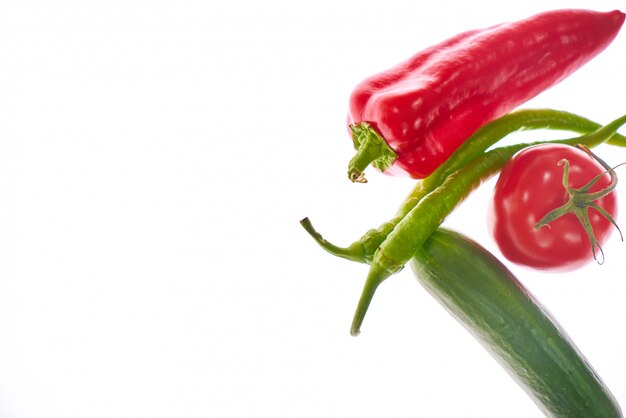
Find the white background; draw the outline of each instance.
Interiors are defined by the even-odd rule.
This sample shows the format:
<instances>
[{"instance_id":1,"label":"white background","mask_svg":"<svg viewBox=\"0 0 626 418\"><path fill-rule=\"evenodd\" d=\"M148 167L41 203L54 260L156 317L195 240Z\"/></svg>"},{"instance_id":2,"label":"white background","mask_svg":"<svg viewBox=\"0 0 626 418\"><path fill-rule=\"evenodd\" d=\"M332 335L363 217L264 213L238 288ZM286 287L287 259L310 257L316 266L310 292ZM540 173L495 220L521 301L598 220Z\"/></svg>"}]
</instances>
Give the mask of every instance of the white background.
<instances>
[{"instance_id":1,"label":"white background","mask_svg":"<svg viewBox=\"0 0 626 418\"><path fill-rule=\"evenodd\" d=\"M369 172L368 185L354 185L346 179L346 164L353 152L345 127L347 98L356 82L460 31L522 18L545 9L575 7L609 10L625 6L621 1L541 1L499 2L431 1L279 2L175 0L1 1L0 7L0 418L320 417L540 417L537 407L468 333L433 300L406 269L381 286L357 339L347 331L368 267L332 257L321 250L300 227L299 220L306 215L329 240L345 245L392 216L414 182ZM560 322L620 401L626 406L626 247L615 234L605 248L607 261L565 276L512 269ZM604 53L567 80L524 106L569 109L605 124L626 112L626 33L622 33ZM473 195L446 221L498 254L485 229L485 211L492 181ZM626 151L600 147L599 152L611 163L626 162ZM617 186L624 206L626 182Z\"/></svg>"}]
</instances>

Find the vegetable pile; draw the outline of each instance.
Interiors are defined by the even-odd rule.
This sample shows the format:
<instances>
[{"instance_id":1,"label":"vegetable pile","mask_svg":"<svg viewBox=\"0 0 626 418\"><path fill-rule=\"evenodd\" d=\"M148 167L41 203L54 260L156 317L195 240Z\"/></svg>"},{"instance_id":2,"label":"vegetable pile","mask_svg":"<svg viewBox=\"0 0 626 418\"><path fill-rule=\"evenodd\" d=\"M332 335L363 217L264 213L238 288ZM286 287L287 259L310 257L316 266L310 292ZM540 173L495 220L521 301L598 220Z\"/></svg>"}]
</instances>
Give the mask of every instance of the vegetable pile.
<instances>
[{"instance_id":1,"label":"vegetable pile","mask_svg":"<svg viewBox=\"0 0 626 418\"><path fill-rule=\"evenodd\" d=\"M626 121L625 115L604 126L570 112L547 109L514 109L562 80L604 50L617 35L626 17L621 11L553 10L520 21L462 33L416 54L412 58L357 85L350 98L348 123L357 154L349 163L348 176L353 182L366 182L363 172L370 163L387 175L403 174L419 180L391 220L369 231L346 248L326 241L306 217L300 223L322 248L336 256L371 265L352 323L351 335L358 335L372 298L381 283L410 263L419 282L506 367L548 417L618 417L623 416L613 396L557 323L494 255L459 233L440 228L447 216L474 190L486 180L500 172L491 203L489 228L503 256L513 263L544 271L569 271L595 261L604 262L602 246L615 228L617 172L589 150L603 144L626 147L626 138L616 132ZM578 135L567 139L497 146L497 142L515 131L544 129L569 131Z\"/></svg>"}]
</instances>

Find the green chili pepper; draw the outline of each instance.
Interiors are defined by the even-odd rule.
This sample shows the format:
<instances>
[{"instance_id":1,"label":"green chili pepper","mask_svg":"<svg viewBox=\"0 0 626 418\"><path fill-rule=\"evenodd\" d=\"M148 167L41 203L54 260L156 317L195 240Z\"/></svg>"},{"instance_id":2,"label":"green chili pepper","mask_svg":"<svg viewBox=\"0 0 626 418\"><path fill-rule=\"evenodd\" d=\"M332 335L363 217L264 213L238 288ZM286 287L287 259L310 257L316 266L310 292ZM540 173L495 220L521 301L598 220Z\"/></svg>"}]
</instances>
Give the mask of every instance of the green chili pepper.
<instances>
[{"instance_id":1,"label":"green chili pepper","mask_svg":"<svg viewBox=\"0 0 626 418\"><path fill-rule=\"evenodd\" d=\"M492 150L472 160L447 177L441 186L422 198L395 227L376 251L372 260L370 268L352 323L351 334L357 336L360 331L360 327L377 287L386 279L403 268L419 248L463 199L484 181L499 171L512 155L525 147L546 142L542 141L530 144L517 144ZM626 115L586 136L553 142L575 145L580 144L592 148L607 141L626 121Z\"/></svg>"},{"instance_id":2,"label":"green chili pepper","mask_svg":"<svg viewBox=\"0 0 626 418\"><path fill-rule=\"evenodd\" d=\"M516 131L525 130L541 129L564 130L584 134L597 130L601 125L583 117L569 112L547 109L522 109L508 114L486 125L480 129L467 141L463 143L451 157L428 177L418 182L412 191L399 208L395 217L377 228L367 231L363 236L348 247L339 247L325 240L313 227L308 218L301 220L303 226L321 246L334 255L358 262L371 263L375 252L387 236L412 208L425 196L441 185L448 176L469 161L475 158L503 138ZM615 133L606 143L626 147L626 137Z\"/></svg>"},{"instance_id":3,"label":"green chili pepper","mask_svg":"<svg viewBox=\"0 0 626 418\"><path fill-rule=\"evenodd\" d=\"M622 417L619 405L604 384L557 323L499 260L478 244L458 233L439 228L428 239L411 259L411 265L419 282L462 324L476 337L526 391L547 416L564 418L579 417Z\"/></svg>"}]
</instances>

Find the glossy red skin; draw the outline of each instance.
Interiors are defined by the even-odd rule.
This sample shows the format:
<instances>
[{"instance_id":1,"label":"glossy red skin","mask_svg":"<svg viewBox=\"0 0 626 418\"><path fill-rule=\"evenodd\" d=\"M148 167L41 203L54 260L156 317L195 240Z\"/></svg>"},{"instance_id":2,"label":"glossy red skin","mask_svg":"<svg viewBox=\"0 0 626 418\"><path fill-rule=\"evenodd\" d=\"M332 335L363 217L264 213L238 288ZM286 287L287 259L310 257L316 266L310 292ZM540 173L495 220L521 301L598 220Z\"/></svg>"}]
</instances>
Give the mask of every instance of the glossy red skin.
<instances>
[{"instance_id":1,"label":"glossy red skin","mask_svg":"<svg viewBox=\"0 0 626 418\"><path fill-rule=\"evenodd\" d=\"M559 10L542 13L521 21L503 24L484 29L465 32L421 52L395 67L367 79L356 86L350 98L348 124L367 122L375 128L398 155L397 161L384 173L421 178L426 177L447 159L469 136L486 123L508 112L564 79L606 48L616 36L623 24L625 15L621 11L599 12L584 10Z\"/></svg>"},{"instance_id":2,"label":"glossy red skin","mask_svg":"<svg viewBox=\"0 0 626 418\"><path fill-rule=\"evenodd\" d=\"M491 233L503 255L509 260L517 264L536 269L552 271L566 271L576 269L594 260L589 237L574 214L567 214L536 231L534 226L544 215L566 202L567 194L562 184L563 167L556 164L562 159L566 159L570 162L569 187L578 188L584 185L597 175L606 171L595 159L579 149L567 145L545 144L528 148L515 155L504 167L496 184L491 204L489 221ZM612 224L594 209L589 209L588 212L595 236L600 245L604 244L614 228ZM613 192L595 202L615 218L617 211L616 193ZM610 183L610 176L606 174L591 188L592 192L606 188Z\"/></svg>"}]
</instances>

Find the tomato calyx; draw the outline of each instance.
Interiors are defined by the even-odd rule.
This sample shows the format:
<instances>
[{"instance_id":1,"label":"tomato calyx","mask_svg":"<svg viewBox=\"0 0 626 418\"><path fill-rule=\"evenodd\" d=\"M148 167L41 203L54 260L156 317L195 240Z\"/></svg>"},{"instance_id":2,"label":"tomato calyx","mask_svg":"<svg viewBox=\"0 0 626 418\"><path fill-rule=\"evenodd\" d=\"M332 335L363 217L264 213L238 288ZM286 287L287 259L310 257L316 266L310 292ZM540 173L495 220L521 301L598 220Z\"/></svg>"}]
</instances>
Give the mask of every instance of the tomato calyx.
<instances>
[{"instance_id":1,"label":"tomato calyx","mask_svg":"<svg viewBox=\"0 0 626 418\"><path fill-rule=\"evenodd\" d=\"M540 221L535 224L535 230L548 226L552 222L566 214L571 213L575 215L589 237L592 252L594 259L599 264L603 264L604 260L604 253L599 243L596 238L589 218L588 211L591 207L604 217L616 228L620 235L621 240L623 241L623 236L619 227L612 216L605 210L594 202L608 195L614 190L617 185L617 175L614 169L620 166L612 167L608 166L605 162L594 154L586 147L578 145L578 147L590 155L603 166L606 170L596 176L583 186L579 188L573 188L569 186L569 173L570 165L568 159L562 159L558 162L558 166L563 166L563 175L562 184L567 193L568 197L567 201L561 206L547 213ZM610 184L605 188L595 192L590 192L591 187L607 173L610 175ZM597 259L596 247L602 256L601 260Z\"/></svg>"}]
</instances>

